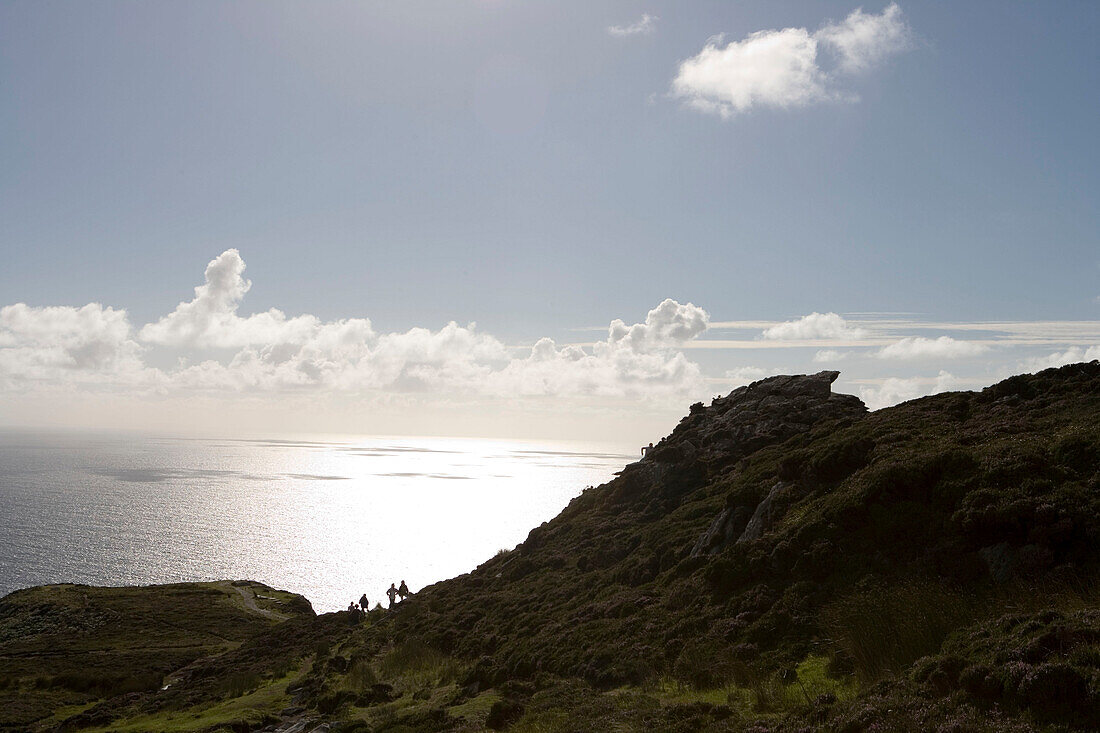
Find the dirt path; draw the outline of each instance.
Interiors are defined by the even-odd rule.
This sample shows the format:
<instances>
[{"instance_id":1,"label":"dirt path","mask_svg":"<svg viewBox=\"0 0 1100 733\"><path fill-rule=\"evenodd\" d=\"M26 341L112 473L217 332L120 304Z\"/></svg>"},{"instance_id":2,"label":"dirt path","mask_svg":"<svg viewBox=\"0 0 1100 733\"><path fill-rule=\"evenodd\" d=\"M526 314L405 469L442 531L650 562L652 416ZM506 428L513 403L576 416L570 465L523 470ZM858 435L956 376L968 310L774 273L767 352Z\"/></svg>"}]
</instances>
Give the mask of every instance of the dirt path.
<instances>
[{"instance_id":1,"label":"dirt path","mask_svg":"<svg viewBox=\"0 0 1100 733\"><path fill-rule=\"evenodd\" d=\"M238 592L243 600L245 605L248 609L273 620L282 621L291 617L289 615L272 610L259 607L255 601L255 594L251 587L245 586L230 586Z\"/></svg>"}]
</instances>

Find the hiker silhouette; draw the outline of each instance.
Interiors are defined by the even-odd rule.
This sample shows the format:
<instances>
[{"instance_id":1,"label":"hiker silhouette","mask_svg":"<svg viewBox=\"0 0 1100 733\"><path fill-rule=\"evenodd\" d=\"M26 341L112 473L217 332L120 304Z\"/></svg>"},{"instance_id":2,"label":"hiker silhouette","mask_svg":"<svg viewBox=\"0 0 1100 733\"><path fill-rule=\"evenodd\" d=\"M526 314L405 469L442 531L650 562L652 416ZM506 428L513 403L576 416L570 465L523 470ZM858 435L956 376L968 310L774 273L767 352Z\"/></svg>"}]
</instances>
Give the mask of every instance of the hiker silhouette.
<instances>
[{"instance_id":1,"label":"hiker silhouette","mask_svg":"<svg viewBox=\"0 0 1100 733\"><path fill-rule=\"evenodd\" d=\"M411 594L404 580L402 580L397 590L399 596L402 601Z\"/></svg>"},{"instance_id":2,"label":"hiker silhouette","mask_svg":"<svg viewBox=\"0 0 1100 733\"><path fill-rule=\"evenodd\" d=\"M398 591L395 584L391 583L391 587L385 592L389 599L389 607L392 608L394 604Z\"/></svg>"}]
</instances>

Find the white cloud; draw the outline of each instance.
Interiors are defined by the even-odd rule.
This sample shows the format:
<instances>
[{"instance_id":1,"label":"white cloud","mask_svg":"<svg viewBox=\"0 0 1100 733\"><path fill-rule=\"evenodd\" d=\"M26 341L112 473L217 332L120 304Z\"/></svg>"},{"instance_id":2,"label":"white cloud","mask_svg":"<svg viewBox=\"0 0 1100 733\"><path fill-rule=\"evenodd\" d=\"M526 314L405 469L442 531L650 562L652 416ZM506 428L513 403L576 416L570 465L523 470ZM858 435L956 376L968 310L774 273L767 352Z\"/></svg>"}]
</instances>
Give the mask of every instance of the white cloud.
<instances>
[{"instance_id":1,"label":"white cloud","mask_svg":"<svg viewBox=\"0 0 1100 733\"><path fill-rule=\"evenodd\" d=\"M833 363L845 359L849 355L845 352L839 352L835 350L820 350L813 355L813 362L818 363Z\"/></svg>"},{"instance_id":2,"label":"white cloud","mask_svg":"<svg viewBox=\"0 0 1100 733\"><path fill-rule=\"evenodd\" d=\"M848 339L860 339L869 336L865 329L851 326L840 316L834 312L824 313L814 312L798 319L778 324L765 329L762 334L765 339L772 340Z\"/></svg>"},{"instance_id":3,"label":"white cloud","mask_svg":"<svg viewBox=\"0 0 1100 733\"><path fill-rule=\"evenodd\" d=\"M650 35L654 33L656 29L656 22L659 18L648 13L644 13L639 20L629 24L623 25L608 26L607 31L610 35L619 37L639 35Z\"/></svg>"},{"instance_id":4,"label":"white cloud","mask_svg":"<svg viewBox=\"0 0 1100 733\"><path fill-rule=\"evenodd\" d=\"M526 359L512 361L505 369L489 378L501 394L549 395L556 394L645 397L697 394L702 393L704 382L699 366L685 357L678 349L705 331L709 320L707 312L691 303L681 304L671 299L667 299L647 314L646 321L629 326L617 318L610 324L606 341L596 343L590 353L573 345L558 348L552 339L544 338L537 342Z\"/></svg>"},{"instance_id":5,"label":"white cloud","mask_svg":"<svg viewBox=\"0 0 1100 733\"><path fill-rule=\"evenodd\" d=\"M194 288L195 296L192 300L179 303L173 312L154 323L145 325L140 332L140 339L146 343L179 347L218 348L232 348L251 345L300 342L319 331L323 326L315 317L306 315L288 319L281 311L274 309L244 318L237 315L237 309L252 284L242 276L246 265L236 249L228 249L206 266L204 284ZM365 336L370 333L370 322L364 319L348 321Z\"/></svg>"},{"instance_id":6,"label":"white cloud","mask_svg":"<svg viewBox=\"0 0 1100 733\"><path fill-rule=\"evenodd\" d=\"M861 387L859 396L872 411L921 397L953 390L960 386L961 380L948 372L941 370L935 379L919 378L886 378L876 387Z\"/></svg>"},{"instance_id":7,"label":"white cloud","mask_svg":"<svg viewBox=\"0 0 1100 733\"><path fill-rule=\"evenodd\" d=\"M22 303L0 307L0 386L6 389L22 389L35 385L104 383L117 378L134 379L148 376L142 363L142 347L131 338L131 329L126 311L91 303L79 308L66 306L32 307Z\"/></svg>"},{"instance_id":8,"label":"white cloud","mask_svg":"<svg viewBox=\"0 0 1100 733\"><path fill-rule=\"evenodd\" d=\"M722 46L723 36L712 38L698 54L681 62L672 86L673 95L685 100L688 105L701 111L715 113L727 118L756 106L777 107L802 106L828 97L824 75L816 64L817 42L805 28L789 28L781 30L759 31L740 41L734 41Z\"/></svg>"},{"instance_id":9,"label":"white cloud","mask_svg":"<svg viewBox=\"0 0 1100 733\"><path fill-rule=\"evenodd\" d=\"M724 373L724 381L729 389L745 386L761 379L783 373L785 371L780 368L765 368L749 366L728 370Z\"/></svg>"},{"instance_id":10,"label":"white cloud","mask_svg":"<svg viewBox=\"0 0 1100 733\"><path fill-rule=\"evenodd\" d=\"M246 265L237 250L228 250L207 264L204 283L196 288L193 299L179 304L171 313L141 328L137 340L125 312L93 304L82 307L31 308L21 303L0 309L0 388L19 391L47 383L63 387L93 382L122 390L155 389L161 393L215 395L221 393L280 394L298 392L366 395L430 394L443 399L528 396L598 396L655 399L701 393L704 383L700 369L678 349L705 331L709 318L702 308L668 299L649 312L643 322L628 325L618 318L610 323L606 340L586 349L542 339L523 357L492 335L452 322L439 329L413 328L404 332L376 333L367 318L324 322L310 314L289 318L277 310L242 317L237 311L252 284L242 276ZM182 351L194 361L163 372L145 367L142 354L160 345Z\"/></svg>"},{"instance_id":11,"label":"white cloud","mask_svg":"<svg viewBox=\"0 0 1100 733\"><path fill-rule=\"evenodd\" d=\"M911 35L900 8L896 3L891 3L879 15L863 13L862 8L857 8L843 22L826 24L813 35L821 44L834 50L838 58L838 69L851 73L865 72L888 57L902 52L911 47Z\"/></svg>"},{"instance_id":12,"label":"white cloud","mask_svg":"<svg viewBox=\"0 0 1100 733\"><path fill-rule=\"evenodd\" d=\"M886 346L877 352L876 357L884 359L893 359L904 360L930 358L950 359L976 356L988 351L988 347L982 344L959 340L946 336L941 336L935 339L923 337L907 337Z\"/></svg>"},{"instance_id":13,"label":"white cloud","mask_svg":"<svg viewBox=\"0 0 1100 733\"><path fill-rule=\"evenodd\" d=\"M786 108L803 106L830 99L855 99L839 89L836 83L838 76L867 70L887 57L909 47L909 34L898 6L892 3L879 16L856 9L842 23L829 23L814 33L803 27L756 31L740 41L724 42L723 35L710 38L699 53L681 62L671 87L672 94L693 108L728 118L756 107ZM836 56L836 70L826 71L819 62L819 52L822 48Z\"/></svg>"},{"instance_id":14,"label":"white cloud","mask_svg":"<svg viewBox=\"0 0 1100 733\"><path fill-rule=\"evenodd\" d=\"M654 309L649 311L644 323L638 323L628 327L621 319L615 319L609 326L608 344L624 344L637 352L677 346L698 336L706 330L710 316L702 309L690 303L681 304L671 299L666 299Z\"/></svg>"},{"instance_id":15,"label":"white cloud","mask_svg":"<svg viewBox=\"0 0 1100 733\"><path fill-rule=\"evenodd\" d=\"M1058 367L1073 363L1091 361L1100 358L1100 345L1083 348L1075 346L1061 352L1055 352L1045 356L1030 358L1020 363L1021 369L1029 372L1040 371L1047 368Z\"/></svg>"}]
</instances>

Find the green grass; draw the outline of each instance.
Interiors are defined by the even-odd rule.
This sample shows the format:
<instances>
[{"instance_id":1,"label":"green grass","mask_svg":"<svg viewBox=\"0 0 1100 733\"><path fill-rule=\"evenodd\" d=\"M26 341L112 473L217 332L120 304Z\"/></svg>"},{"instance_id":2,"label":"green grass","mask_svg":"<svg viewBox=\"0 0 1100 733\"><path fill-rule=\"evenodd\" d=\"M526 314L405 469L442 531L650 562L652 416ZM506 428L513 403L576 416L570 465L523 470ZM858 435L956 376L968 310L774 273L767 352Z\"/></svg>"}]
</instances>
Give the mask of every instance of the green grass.
<instances>
[{"instance_id":1,"label":"green grass","mask_svg":"<svg viewBox=\"0 0 1100 733\"><path fill-rule=\"evenodd\" d=\"M488 690L459 704L449 707L448 712L455 717L462 717L470 721L483 721L488 714L494 703L502 699L499 693L494 690Z\"/></svg>"},{"instance_id":2,"label":"green grass","mask_svg":"<svg viewBox=\"0 0 1100 733\"><path fill-rule=\"evenodd\" d=\"M658 677L640 688L620 688L624 691L637 689L655 698L663 705L706 703L713 705L727 705L746 716L755 716L785 713L810 703L822 695L832 695L841 701L850 700L857 694L858 684L854 676L833 677L828 674L829 658L822 655L810 655L797 665L792 676L769 671L753 670L745 666L737 681L713 687L696 687L669 676Z\"/></svg>"},{"instance_id":3,"label":"green grass","mask_svg":"<svg viewBox=\"0 0 1100 733\"><path fill-rule=\"evenodd\" d=\"M823 626L837 648L851 660L861 684L868 685L886 676L895 674L907 668L919 658L936 652L951 631L969 625L988 607L971 595L964 594L939 583L928 581L908 581L886 587L871 590L840 598L822 612Z\"/></svg>"},{"instance_id":4,"label":"green grass","mask_svg":"<svg viewBox=\"0 0 1100 733\"><path fill-rule=\"evenodd\" d=\"M236 649L249 637L274 625L280 617L310 613L302 598L255 583L205 582L142 587L101 588L68 584L45 586L18 591L0 599L0 678L6 681L4 693L18 692L18 699L0 701L0 727L33 728L38 720L46 727L58 719L58 709L79 711L97 701L132 692L155 691L171 673L197 659ZM255 601L260 612L248 608L245 597L266 596Z\"/></svg>"},{"instance_id":5,"label":"green grass","mask_svg":"<svg viewBox=\"0 0 1100 733\"><path fill-rule=\"evenodd\" d=\"M413 638L398 644L382 656L378 666L381 678L398 683L403 689L414 689L443 686L455 681L464 666L451 657L417 639Z\"/></svg>"},{"instance_id":6,"label":"green grass","mask_svg":"<svg viewBox=\"0 0 1100 733\"><path fill-rule=\"evenodd\" d=\"M257 726L267 718L274 715L290 704L290 698L286 693L287 686L301 675L296 670L283 677L261 685L246 694L219 703L174 711L166 711L156 714L131 717L100 728L87 728L88 733L108 732L127 733L146 733L150 731L160 731L164 733L183 733L216 729L220 726L230 726L235 723L245 722Z\"/></svg>"}]
</instances>

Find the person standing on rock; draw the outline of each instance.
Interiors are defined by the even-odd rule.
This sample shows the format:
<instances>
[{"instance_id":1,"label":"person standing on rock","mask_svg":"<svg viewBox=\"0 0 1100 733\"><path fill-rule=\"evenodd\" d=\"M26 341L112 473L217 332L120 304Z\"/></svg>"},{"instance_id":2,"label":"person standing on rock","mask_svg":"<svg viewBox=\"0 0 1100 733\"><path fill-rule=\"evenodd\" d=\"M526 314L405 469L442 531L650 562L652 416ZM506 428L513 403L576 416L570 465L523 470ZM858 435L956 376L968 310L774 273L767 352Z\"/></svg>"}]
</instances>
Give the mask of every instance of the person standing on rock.
<instances>
[{"instance_id":1,"label":"person standing on rock","mask_svg":"<svg viewBox=\"0 0 1100 733\"><path fill-rule=\"evenodd\" d=\"M390 588L385 592L389 599L389 607L392 608L395 602L395 598L399 592L394 584L392 582Z\"/></svg>"},{"instance_id":2,"label":"person standing on rock","mask_svg":"<svg viewBox=\"0 0 1100 733\"><path fill-rule=\"evenodd\" d=\"M644 459L648 453L652 450L654 446L652 442L645 446L641 448L641 455Z\"/></svg>"},{"instance_id":3,"label":"person standing on rock","mask_svg":"<svg viewBox=\"0 0 1100 733\"><path fill-rule=\"evenodd\" d=\"M404 580L402 580L399 587L398 586L397 592L401 599L401 601L404 601L406 597L410 595L410 592Z\"/></svg>"},{"instance_id":4,"label":"person standing on rock","mask_svg":"<svg viewBox=\"0 0 1100 733\"><path fill-rule=\"evenodd\" d=\"M365 612L369 610L369 601L365 593L361 597L359 601L359 605L361 609Z\"/></svg>"}]
</instances>

